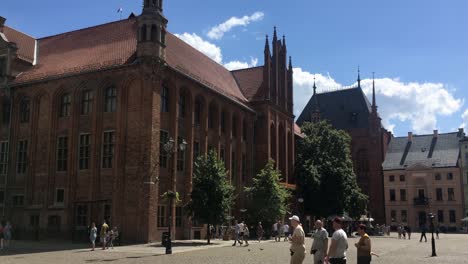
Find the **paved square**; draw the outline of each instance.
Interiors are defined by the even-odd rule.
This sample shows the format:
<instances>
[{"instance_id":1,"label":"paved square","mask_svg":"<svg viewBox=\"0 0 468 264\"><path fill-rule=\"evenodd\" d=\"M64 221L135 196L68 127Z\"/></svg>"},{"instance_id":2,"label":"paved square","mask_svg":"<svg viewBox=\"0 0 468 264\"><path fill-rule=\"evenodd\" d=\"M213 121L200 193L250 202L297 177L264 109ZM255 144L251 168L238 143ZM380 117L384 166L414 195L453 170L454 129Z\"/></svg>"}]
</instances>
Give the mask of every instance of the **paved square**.
<instances>
[{"instance_id":1,"label":"paved square","mask_svg":"<svg viewBox=\"0 0 468 264\"><path fill-rule=\"evenodd\" d=\"M204 264L208 263L239 264L267 263L272 264L289 263L289 246L287 242L279 242L265 241L261 243L253 241L249 247L232 247L230 241L221 241L215 240L215 245L207 246L186 242L174 248L175 255L164 255L164 248L147 245L138 245L126 246L104 251L98 249L92 252L82 247L76 250L77 245L45 243L40 244L17 242L16 248L2 251L0 255L0 263L28 264L63 263L69 264L82 263L139 263ZM433 258L429 257L431 253L430 235L427 243L419 241L419 234L415 233L411 240L399 240L393 235L389 237L372 237L373 250L381 256L373 259L372 263L388 264L393 263L404 264L411 263L468 263L468 235L460 234L441 234L440 239L436 241L436 245L438 257ZM348 263L356 263L356 252L354 245L358 238L349 238ZM311 263L312 259L309 254L303 263ZM312 241L308 237L306 246L309 250ZM23 252L37 252L26 254ZM56 244L57 250L53 250Z\"/></svg>"}]
</instances>

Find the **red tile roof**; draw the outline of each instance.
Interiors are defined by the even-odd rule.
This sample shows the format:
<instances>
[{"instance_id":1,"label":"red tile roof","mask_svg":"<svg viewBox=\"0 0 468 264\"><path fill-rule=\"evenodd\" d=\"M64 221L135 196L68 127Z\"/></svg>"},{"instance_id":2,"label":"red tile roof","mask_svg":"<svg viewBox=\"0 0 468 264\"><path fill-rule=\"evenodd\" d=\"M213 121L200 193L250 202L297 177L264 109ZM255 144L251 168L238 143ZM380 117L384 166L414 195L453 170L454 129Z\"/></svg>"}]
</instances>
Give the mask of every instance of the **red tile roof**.
<instances>
[{"instance_id":1,"label":"red tile roof","mask_svg":"<svg viewBox=\"0 0 468 264\"><path fill-rule=\"evenodd\" d=\"M5 25L3 28L3 32L10 43L11 42L12 42L16 44L18 48L17 54L19 58L26 61L30 63L33 63L34 59L35 47L35 39L32 37L25 34Z\"/></svg>"},{"instance_id":2,"label":"red tile roof","mask_svg":"<svg viewBox=\"0 0 468 264\"><path fill-rule=\"evenodd\" d=\"M232 71L232 73L236 79L242 91L245 96L250 101L257 99L264 99L263 96L262 89L260 89L262 85L263 79L263 65L258 67L250 68Z\"/></svg>"},{"instance_id":3,"label":"red tile roof","mask_svg":"<svg viewBox=\"0 0 468 264\"><path fill-rule=\"evenodd\" d=\"M135 58L137 42L137 21L135 17L127 19L48 37L38 40L39 50L38 64L15 78L14 83L21 83L87 71L92 71L131 63ZM242 93L231 72L205 55L170 33L166 37L166 61L170 67L196 80L206 86L241 103L247 102L247 98Z\"/></svg>"}]
</instances>

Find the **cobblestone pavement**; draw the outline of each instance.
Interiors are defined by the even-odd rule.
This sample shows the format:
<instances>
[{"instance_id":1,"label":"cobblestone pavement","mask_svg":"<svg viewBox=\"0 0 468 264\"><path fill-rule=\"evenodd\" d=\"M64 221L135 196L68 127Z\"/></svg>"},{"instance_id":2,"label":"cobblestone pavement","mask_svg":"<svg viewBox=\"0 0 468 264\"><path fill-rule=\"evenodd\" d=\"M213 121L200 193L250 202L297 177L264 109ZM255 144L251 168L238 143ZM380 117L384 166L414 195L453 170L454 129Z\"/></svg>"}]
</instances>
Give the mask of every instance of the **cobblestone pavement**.
<instances>
[{"instance_id":1,"label":"cobblestone pavement","mask_svg":"<svg viewBox=\"0 0 468 264\"><path fill-rule=\"evenodd\" d=\"M18 248L0 251L0 263L28 264L63 263L67 264L82 263L117 263L196 264L216 263L229 264L241 264L265 263L272 264L289 263L288 242L274 242L270 241L254 242L248 247L242 246L232 247L230 242L215 241L215 246L205 246L191 243L174 247L174 255L164 255L164 249L148 245L139 245L120 247L114 249L103 251L99 249L93 252L83 248L77 249L69 249L63 247L56 251L52 251L24 254L25 251L34 252L27 249L21 249L19 243L16 245ZM438 257L430 258L431 250L430 235L427 243L419 241L419 234L413 234L413 238L409 240L399 240L394 237L372 237L373 249L380 257L374 257L372 263L380 263L384 264L395 263L399 264L414 263L435 263L439 264L450 263L468 263L468 235L457 234L441 235L439 240L436 240L436 245ZM356 252L354 245L358 238L349 238L348 263L355 264ZM312 263L312 259L309 254L303 263ZM310 248L311 241L308 237L306 247ZM42 248L35 251L43 251L48 248L44 244Z\"/></svg>"}]
</instances>

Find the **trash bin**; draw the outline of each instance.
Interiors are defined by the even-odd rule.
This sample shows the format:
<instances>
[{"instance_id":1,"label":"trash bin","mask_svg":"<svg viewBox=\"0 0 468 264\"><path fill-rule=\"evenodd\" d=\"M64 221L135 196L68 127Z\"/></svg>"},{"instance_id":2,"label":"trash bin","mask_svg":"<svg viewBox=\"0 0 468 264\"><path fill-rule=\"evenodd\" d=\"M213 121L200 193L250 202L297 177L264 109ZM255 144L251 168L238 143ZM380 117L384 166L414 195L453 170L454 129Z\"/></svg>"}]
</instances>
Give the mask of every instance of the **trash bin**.
<instances>
[{"instance_id":1,"label":"trash bin","mask_svg":"<svg viewBox=\"0 0 468 264\"><path fill-rule=\"evenodd\" d=\"M162 246L165 247L166 247L169 239L169 232L163 232L162 235Z\"/></svg>"}]
</instances>

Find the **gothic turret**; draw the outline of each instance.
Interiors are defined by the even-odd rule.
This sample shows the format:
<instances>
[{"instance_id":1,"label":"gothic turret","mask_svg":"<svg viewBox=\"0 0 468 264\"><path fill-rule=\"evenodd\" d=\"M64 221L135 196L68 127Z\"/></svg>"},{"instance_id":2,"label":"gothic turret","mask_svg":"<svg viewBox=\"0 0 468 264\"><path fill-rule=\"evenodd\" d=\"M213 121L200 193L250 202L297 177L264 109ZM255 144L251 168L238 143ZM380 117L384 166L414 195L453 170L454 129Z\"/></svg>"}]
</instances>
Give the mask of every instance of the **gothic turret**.
<instances>
[{"instance_id":1,"label":"gothic turret","mask_svg":"<svg viewBox=\"0 0 468 264\"><path fill-rule=\"evenodd\" d=\"M138 57L147 57L158 58L165 61L166 34L166 30L168 21L163 14L163 0L144 0L143 10L141 15L138 18L138 31L137 54Z\"/></svg>"}]
</instances>

